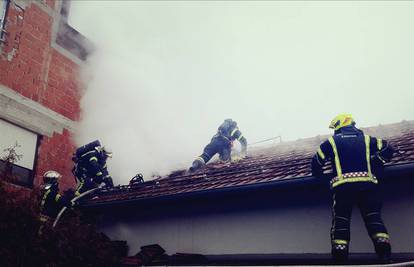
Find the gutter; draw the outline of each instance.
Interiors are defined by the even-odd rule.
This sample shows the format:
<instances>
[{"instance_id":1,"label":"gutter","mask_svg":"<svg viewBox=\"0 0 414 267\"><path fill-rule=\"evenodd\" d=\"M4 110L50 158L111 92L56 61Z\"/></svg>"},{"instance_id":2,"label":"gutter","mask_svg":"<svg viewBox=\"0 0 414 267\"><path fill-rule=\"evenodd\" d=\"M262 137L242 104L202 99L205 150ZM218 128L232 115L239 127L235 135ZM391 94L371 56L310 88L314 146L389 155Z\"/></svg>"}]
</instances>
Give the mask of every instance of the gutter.
<instances>
[{"instance_id":1,"label":"gutter","mask_svg":"<svg viewBox=\"0 0 414 267\"><path fill-rule=\"evenodd\" d=\"M179 254L172 255L167 260L151 264L148 266L224 266L290 266L333 266L339 264L333 260L331 254L319 253L288 253L284 254L232 254L212 255L190 254L186 257ZM414 253L393 253L392 260L393 264L385 264L378 259L376 255L372 253L350 253L348 261L346 263L347 266L392 266L396 267L403 266L413 266L414 262Z\"/></svg>"},{"instance_id":2,"label":"gutter","mask_svg":"<svg viewBox=\"0 0 414 267\"><path fill-rule=\"evenodd\" d=\"M97 203L88 203L82 206L83 208L90 209L101 209L116 206L126 206L132 204L138 204L142 205L157 204L164 202L172 202L204 198L215 198L223 195L252 193L262 191L287 190L302 188L313 185L314 186L326 185L326 189L328 189L329 173L323 178L318 178L311 176L307 176L267 182L257 183L249 185L244 185L220 188L181 193L177 194L151 197L136 199L131 199ZM384 182L388 182L392 179L406 178L411 175L414 176L414 162L406 163L391 165L385 167L383 177L386 177Z\"/></svg>"}]
</instances>

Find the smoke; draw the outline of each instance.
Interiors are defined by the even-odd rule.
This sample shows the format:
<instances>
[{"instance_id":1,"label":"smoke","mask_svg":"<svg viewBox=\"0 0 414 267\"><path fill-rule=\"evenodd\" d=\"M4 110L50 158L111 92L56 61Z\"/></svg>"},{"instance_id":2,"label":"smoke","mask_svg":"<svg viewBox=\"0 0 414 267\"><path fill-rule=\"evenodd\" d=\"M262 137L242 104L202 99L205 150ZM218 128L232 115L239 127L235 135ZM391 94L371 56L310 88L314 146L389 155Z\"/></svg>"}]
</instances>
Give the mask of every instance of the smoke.
<instances>
[{"instance_id":1,"label":"smoke","mask_svg":"<svg viewBox=\"0 0 414 267\"><path fill-rule=\"evenodd\" d=\"M88 88L81 102L83 112L77 139L78 144L83 144L94 139L100 139L102 143L113 150L114 156L108 166L118 182L125 183L136 173L141 172L148 178L154 174L165 174L174 169L187 167L202 147L203 143L208 141L208 137L200 127L196 127L199 123L187 105L185 95L176 95L176 93L163 92L164 85L158 77L147 77L152 73L146 73L138 66L126 58L117 58L108 54L102 55L103 51L99 51L90 59L89 66L91 77ZM207 133L213 135L215 124ZM193 137L204 136L204 141ZM112 63L107 64L108 60Z\"/></svg>"},{"instance_id":2,"label":"smoke","mask_svg":"<svg viewBox=\"0 0 414 267\"><path fill-rule=\"evenodd\" d=\"M76 140L79 145L98 139L113 150L114 156L109 163L109 169L117 183L127 183L134 174L141 171L148 180L153 173L164 174L179 168L187 168L208 142L224 119L231 118L237 121L243 134L252 142L281 135L284 141L330 133L326 126L337 113L348 112L354 115L358 126L371 126L413 118L414 108L411 101L414 97L413 82L410 71L414 66L414 35L412 31L414 4L406 2L387 6L339 2L335 3L314 2L289 4L282 2L214 2L200 1L167 2L157 1L150 2L136 1L115 2L73 1L69 23L95 43L97 51L88 61L84 73L88 78L88 87L81 102L82 118Z\"/></svg>"}]
</instances>

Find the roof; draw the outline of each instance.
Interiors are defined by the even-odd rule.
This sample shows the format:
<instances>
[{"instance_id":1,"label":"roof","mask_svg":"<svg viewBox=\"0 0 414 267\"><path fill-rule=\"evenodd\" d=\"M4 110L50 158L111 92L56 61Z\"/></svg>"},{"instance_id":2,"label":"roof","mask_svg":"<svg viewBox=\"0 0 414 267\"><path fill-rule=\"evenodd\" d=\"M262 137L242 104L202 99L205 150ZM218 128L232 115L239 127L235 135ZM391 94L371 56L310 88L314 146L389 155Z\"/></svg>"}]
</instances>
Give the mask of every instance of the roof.
<instances>
[{"instance_id":1,"label":"roof","mask_svg":"<svg viewBox=\"0 0 414 267\"><path fill-rule=\"evenodd\" d=\"M202 169L197 172L190 174L183 170L176 171L167 176L130 186L118 186L102 192L87 203L87 205L105 205L110 203L129 202L151 199L155 199L168 196L180 196L192 193L206 193L224 189L239 188L255 185L266 186L271 184L301 180L305 177L312 178L310 163L312 157L319 146L329 136L325 135L282 143L262 148L253 148L249 150L249 156L237 162L208 164ZM414 163L414 121L403 121L403 122L366 128L361 128L367 134L387 139L395 147L397 151L389 165L397 165L409 163ZM330 168L329 164L326 169Z\"/></svg>"}]
</instances>

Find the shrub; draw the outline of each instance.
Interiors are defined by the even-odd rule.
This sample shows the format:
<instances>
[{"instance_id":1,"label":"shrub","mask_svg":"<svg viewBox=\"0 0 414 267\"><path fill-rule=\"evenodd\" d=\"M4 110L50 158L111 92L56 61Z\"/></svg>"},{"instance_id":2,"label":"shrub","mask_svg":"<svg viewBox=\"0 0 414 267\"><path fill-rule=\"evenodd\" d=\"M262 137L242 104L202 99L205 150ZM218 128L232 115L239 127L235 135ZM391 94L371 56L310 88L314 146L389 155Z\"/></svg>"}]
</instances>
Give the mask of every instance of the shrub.
<instances>
[{"instance_id":1,"label":"shrub","mask_svg":"<svg viewBox=\"0 0 414 267\"><path fill-rule=\"evenodd\" d=\"M96 230L93 216L83 214L73 211L69 212L56 228L52 228L51 224L46 224L42 229L42 234L39 234L40 223L39 218L39 204L40 194L38 189L34 189L28 194L23 195L19 190L10 190L10 185L6 182L13 178L9 173L3 171L0 175L0 266L5 267L48 266L52 267L97 266L118 266L120 261L119 251L109 238ZM13 163L17 158L10 156L8 162Z\"/></svg>"}]
</instances>

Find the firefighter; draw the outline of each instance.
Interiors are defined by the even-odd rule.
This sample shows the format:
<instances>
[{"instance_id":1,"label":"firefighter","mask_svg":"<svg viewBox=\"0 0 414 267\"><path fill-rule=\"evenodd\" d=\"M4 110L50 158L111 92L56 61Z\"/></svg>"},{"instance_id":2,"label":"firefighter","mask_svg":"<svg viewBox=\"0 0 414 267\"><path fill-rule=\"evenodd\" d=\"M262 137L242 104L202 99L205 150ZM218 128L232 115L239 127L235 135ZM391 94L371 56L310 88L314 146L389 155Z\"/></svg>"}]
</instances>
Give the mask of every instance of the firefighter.
<instances>
[{"instance_id":1,"label":"firefighter","mask_svg":"<svg viewBox=\"0 0 414 267\"><path fill-rule=\"evenodd\" d=\"M99 186L103 183L108 187L113 187L113 181L107 170L107 157L112 158L112 153L102 146L100 142L96 140L77 149L72 159L75 163L73 170L72 169L73 173L79 182L78 186L76 190L75 195L77 196L83 193Z\"/></svg>"},{"instance_id":2,"label":"firefighter","mask_svg":"<svg viewBox=\"0 0 414 267\"><path fill-rule=\"evenodd\" d=\"M340 114L333 119L329 127L334 130L334 135L320 145L320 147L312 160L312 174L316 177L321 177L323 173L322 168L327 161L331 161L333 167L334 177L330 182L333 197L331 239L332 249L332 255L335 260L347 260L350 238L350 221L353 205L358 205L370 237L373 242L377 255L384 261L388 261L391 254L391 248L389 235L381 217L382 200L380 194L376 174L381 166L392 158L394 150L387 141L364 134L360 129L356 128L353 117L349 114Z\"/></svg>"},{"instance_id":3,"label":"firefighter","mask_svg":"<svg viewBox=\"0 0 414 267\"><path fill-rule=\"evenodd\" d=\"M233 142L237 139L240 143L242 147L241 156L244 157L246 156L247 146L247 141L237 126L237 122L231 119L227 119L219 126L218 131L212 138L210 143L205 147L203 153L193 161L192 165L188 171L193 172L197 170L207 163L217 152L221 161L229 161L231 158L231 151Z\"/></svg>"},{"instance_id":4,"label":"firefighter","mask_svg":"<svg viewBox=\"0 0 414 267\"><path fill-rule=\"evenodd\" d=\"M40 213L40 220L42 224L39 233L40 235L44 225L50 222L50 218L55 218L60 210L64 207L69 207L71 204L70 199L67 195L63 196L59 193L59 180L62 176L61 174L55 171L46 171L43 176L44 185L41 190Z\"/></svg>"}]
</instances>

